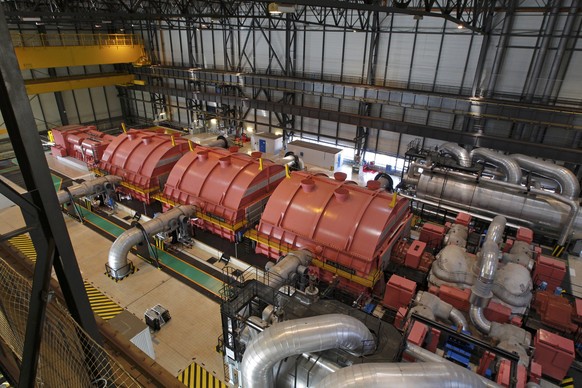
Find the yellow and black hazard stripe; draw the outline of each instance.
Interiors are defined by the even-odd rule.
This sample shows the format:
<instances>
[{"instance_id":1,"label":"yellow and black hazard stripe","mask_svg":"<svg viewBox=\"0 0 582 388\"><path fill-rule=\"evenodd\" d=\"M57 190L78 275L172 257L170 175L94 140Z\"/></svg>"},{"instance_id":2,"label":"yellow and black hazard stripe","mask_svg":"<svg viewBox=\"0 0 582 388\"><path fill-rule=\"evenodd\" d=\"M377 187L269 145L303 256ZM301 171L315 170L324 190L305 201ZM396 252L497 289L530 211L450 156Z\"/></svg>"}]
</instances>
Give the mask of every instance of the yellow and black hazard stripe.
<instances>
[{"instance_id":1,"label":"yellow and black hazard stripe","mask_svg":"<svg viewBox=\"0 0 582 388\"><path fill-rule=\"evenodd\" d=\"M563 388L574 388L575 386L574 379L571 377L565 377L561 382L559 386Z\"/></svg>"},{"instance_id":2,"label":"yellow and black hazard stripe","mask_svg":"<svg viewBox=\"0 0 582 388\"><path fill-rule=\"evenodd\" d=\"M36 263L37 254L31 239L27 234L23 234L9 239L8 243L18 250L24 255L32 261Z\"/></svg>"},{"instance_id":3,"label":"yellow and black hazard stripe","mask_svg":"<svg viewBox=\"0 0 582 388\"><path fill-rule=\"evenodd\" d=\"M192 364L179 374L178 379L181 382L186 386L192 388L227 388L226 384L195 362Z\"/></svg>"},{"instance_id":4,"label":"yellow and black hazard stripe","mask_svg":"<svg viewBox=\"0 0 582 388\"><path fill-rule=\"evenodd\" d=\"M565 247L560 245L556 245L553 250L552 252L552 256L556 257L560 257L563 254Z\"/></svg>"},{"instance_id":5,"label":"yellow and black hazard stripe","mask_svg":"<svg viewBox=\"0 0 582 388\"><path fill-rule=\"evenodd\" d=\"M85 290L86 290L91 307L94 313L104 320L108 320L114 317L122 312L123 308L106 296L92 285L86 281L84 281Z\"/></svg>"}]
</instances>

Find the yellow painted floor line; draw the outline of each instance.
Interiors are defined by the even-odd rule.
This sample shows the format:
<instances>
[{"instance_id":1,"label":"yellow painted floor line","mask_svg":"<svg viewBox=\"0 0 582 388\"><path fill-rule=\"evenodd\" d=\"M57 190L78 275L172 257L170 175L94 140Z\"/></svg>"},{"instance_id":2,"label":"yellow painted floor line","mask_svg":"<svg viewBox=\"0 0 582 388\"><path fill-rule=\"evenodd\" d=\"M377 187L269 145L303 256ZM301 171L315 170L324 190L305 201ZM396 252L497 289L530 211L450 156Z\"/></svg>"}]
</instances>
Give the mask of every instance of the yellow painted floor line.
<instances>
[{"instance_id":1,"label":"yellow painted floor line","mask_svg":"<svg viewBox=\"0 0 582 388\"><path fill-rule=\"evenodd\" d=\"M179 374L178 379L181 382L186 386L190 388L227 388L227 385L222 382L221 380L210 373L201 366L195 362L192 364Z\"/></svg>"},{"instance_id":2,"label":"yellow painted floor line","mask_svg":"<svg viewBox=\"0 0 582 388\"><path fill-rule=\"evenodd\" d=\"M123 308L109 298L91 284L84 280L85 291L86 290L91 307L94 313L104 320L108 320L114 317L123 311Z\"/></svg>"},{"instance_id":3,"label":"yellow painted floor line","mask_svg":"<svg viewBox=\"0 0 582 388\"><path fill-rule=\"evenodd\" d=\"M24 234L12 238L8 240L9 244L18 250L28 258L34 262L36 262L37 255L33 244L28 234Z\"/></svg>"}]
</instances>

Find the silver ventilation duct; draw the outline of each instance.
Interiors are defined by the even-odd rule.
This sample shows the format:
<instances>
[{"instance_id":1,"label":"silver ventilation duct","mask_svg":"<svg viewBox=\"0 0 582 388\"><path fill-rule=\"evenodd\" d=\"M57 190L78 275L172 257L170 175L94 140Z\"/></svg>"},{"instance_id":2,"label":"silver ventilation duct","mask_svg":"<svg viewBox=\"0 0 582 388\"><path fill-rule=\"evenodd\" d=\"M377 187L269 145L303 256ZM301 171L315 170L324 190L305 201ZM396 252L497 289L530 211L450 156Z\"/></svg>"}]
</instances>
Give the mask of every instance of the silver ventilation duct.
<instances>
[{"instance_id":1,"label":"silver ventilation duct","mask_svg":"<svg viewBox=\"0 0 582 388\"><path fill-rule=\"evenodd\" d=\"M501 253L499 249L499 245L502 241L503 234L506 224L506 219L501 216L496 216L489 226L485 241L482 246L480 252L480 259L478 267L479 271L471 289L470 304L471 302L470 318L479 331L488 334L491 330L491 323L485 318L483 309L487 306L493 295L492 290L498 263Z\"/></svg>"},{"instance_id":2,"label":"silver ventilation duct","mask_svg":"<svg viewBox=\"0 0 582 388\"><path fill-rule=\"evenodd\" d=\"M362 387L371 388L401 387L427 388L431 387L448 388L473 388L486 386L475 373L451 363L366 363L349 366L327 376L315 387L320 388L358 388Z\"/></svg>"},{"instance_id":3,"label":"silver ventilation duct","mask_svg":"<svg viewBox=\"0 0 582 388\"><path fill-rule=\"evenodd\" d=\"M510 183L517 184L521 184L522 174L520 166L513 158L502 154L493 150L485 148L475 148L470 153L470 157L473 163L481 160L488 162L502 169L505 176L505 180Z\"/></svg>"},{"instance_id":4,"label":"silver ventilation duct","mask_svg":"<svg viewBox=\"0 0 582 388\"><path fill-rule=\"evenodd\" d=\"M88 181L86 181L80 184L70 186L65 190L60 190L56 193L60 205L71 200L71 197L75 198L83 196L103 193L107 191L113 191L118 184L122 181L121 177L113 175L107 175Z\"/></svg>"},{"instance_id":5,"label":"silver ventilation duct","mask_svg":"<svg viewBox=\"0 0 582 388\"><path fill-rule=\"evenodd\" d=\"M279 289L289 278L290 275L298 271L299 266L307 267L309 266L313 257L312 253L308 250L299 250L290 252L275 265L269 268L266 281L267 285L275 289Z\"/></svg>"},{"instance_id":6,"label":"silver ventilation duct","mask_svg":"<svg viewBox=\"0 0 582 388\"><path fill-rule=\"evenodd\" d=\"M565 167L520 154L512 154L511 156L523 169L531 171L544 177L550 178L558 182L560 186L562 195L570 199L577 199L580 194L580 185L577 178L570 170Z\"/></svg>"},{"instance_id":7,"label":"silver ventilation duct","mask_svg":"<svg viewBox=\"0 0 582 388\"><path fill-rule=\"evenodd\" d=\"M364 324L356 318L340 314L324 315L276 323L259 334L247 347L243 357L241 369L244 388L273 387L273 366L280 361L288 357L308 352L318 352L331 349L342 349L357 355L371 354L375 349L375 340L372 334Z\"/></svg>"},{"instance_id":8,"label":"silver ventilation duct","mask_svg":"<svg viewBox=\"0 0 582 388\"><path fill-rule=\"evenodd\" d=\"M449 154L457 161L460 166L465 167L471 167L472 165L471 158L468 151L463 148L457 144L450 142L440 144L439 149L447 154Z\"/></svg>"},{"instance_id":9,"label":"silver ventilation duct","mask_svg":"<svg viewBox=\"0 0 582 388\"><path fill-rule=\"evenodd\" d=\"M117 238L110 248L108 262L110 274L113 278L120 279L126 276L129 271L127 259L127 255L132 247L144 240L144 231L149 237L160 232L174 231L178 226L178 220L180 216L191 217L196 211L196 207L187 205L176 207L142 224L141 229L136 227L127 230Z\"/></svg>"}]
</instances>

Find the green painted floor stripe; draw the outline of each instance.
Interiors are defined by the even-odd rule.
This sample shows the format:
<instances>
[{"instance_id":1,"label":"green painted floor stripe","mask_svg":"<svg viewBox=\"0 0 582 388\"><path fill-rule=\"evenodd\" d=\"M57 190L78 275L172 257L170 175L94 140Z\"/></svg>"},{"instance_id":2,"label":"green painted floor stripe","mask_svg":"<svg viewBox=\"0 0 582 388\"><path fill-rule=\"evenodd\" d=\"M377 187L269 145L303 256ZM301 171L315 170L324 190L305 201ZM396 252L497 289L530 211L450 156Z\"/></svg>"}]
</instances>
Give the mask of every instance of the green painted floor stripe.
<instances>
[{"instance_id":1,"label":"green painted floor stripe","mask_svg":"<svg viewBox=\"0 0 582 388\"><path fill-rule=\"evenodd\" d=\"M54 186L56 191L60 190L62 185L62 178L59 177L53 174L51 174L52 179L53 183Z\"/></svg>"},{"instance_id":2,"label":"green painted floor stripe","mask_svg":"<svg viewBox=\"0 0 582 388\"><path fill-rule=\"evenodd\" d=\"M218 296L223 286L223 282L216 278L168 253L156 248L159 260L166 266L185 277L191 280L202 287ZM106 219L91 212L86 209L82 209L84 220L92 224L106 232L116 237L122 234L126 230Z\"/></svg>"}]
</instances>

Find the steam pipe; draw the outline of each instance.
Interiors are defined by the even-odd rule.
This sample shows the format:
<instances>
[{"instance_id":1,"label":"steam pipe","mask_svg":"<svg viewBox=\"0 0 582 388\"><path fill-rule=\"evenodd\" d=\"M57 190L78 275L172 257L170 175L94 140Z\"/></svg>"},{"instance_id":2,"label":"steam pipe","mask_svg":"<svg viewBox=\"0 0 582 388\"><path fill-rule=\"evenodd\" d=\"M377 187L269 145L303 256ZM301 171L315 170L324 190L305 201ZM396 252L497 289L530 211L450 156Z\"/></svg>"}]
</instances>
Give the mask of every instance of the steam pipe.
<instances>
[{"instance_id":1,"label":"steam pipe","mask_svg":"<svg viewBox=\"0 0 582 388\"><path fill-rule=\"evenodd\" d=\"M113 175L107 175L69 187L65 190L59 190L57 193L59 204L65 203L69 201L71 196L74 198L86 195L100 194L110 188L112 189L122 181L121 177Z\"/></svg>"},{"instance_id":2,"label":"steam pipe","mask_svg":"<svg viewBox=\"0 0 582 388\"><path fill-rule=\"evenodd\" d=\"M317 384L316 388L357 388L361 387L374 388L384 388L388 386L429 388L437 386L443 388L462 388L487 387L476 374L452 363L434 363L372 363L358 364L347 367L328 375Z\"/></svg>"},{"instance_id":3,"label":"steam pipe","mask_svg":"<svg viewBox=\"0 0 582 388\"><path fill-rule=\"evenodd\" d=\"M110 248L108 262L111 276L117 279L120 279L126 276L129 269L127 265L127 255L132 247L143 241L143 233L141 229L134 227L127 230L117 238ZM160 232L170 231L175 230L178 226L178 218L183 215L189 217L196 213L196 206L187 205L173 208L167 212L140 225L142 229L150 236ZM128 268L124 273L123 268Z\"/></svg>"},{"instance_id":4,"label":"steam pipe","mask_svg":"<svg viewBox=\"0 0 582 388\"><path fill-rule=\"evenodd\" d=\"M300 266L307 267L309 266L313 257L312 253L308 250L304 249L304 250L293 251L289 253L275 265L269 268L266 281L266 284L271 287L277 289L284 284L291 274L296 272Z\"/></svg>"},{"instance_id":5,"label":"steam pipe","mask_svg":"<svg viewBox=\"0 0 582 388\"><path fill-rule=\"evenodd\" d=\"M515 159L522 168L536 173L542 176L550 178L558 182L560 186L562 195L570 199L577 199L580 194L580 185L575 175L570 170L565 167L520 154L512 154L511 157Z\"/></svg>"},{"instance_id":6,"label":"steam pipe","mask_svg":"<svg viewBox=\"0 0 582 388\"><path fill-rule=\"evenodd\" d=\"M425 306L431 310L436 318L447 320L449 320L455 324L460 329L468 329L468 324L465 318L461 312L448 303L443 301L439 297L427 292L419 291L415 299L415 304Z\"/></svg>"},{"instance_id":7,"label":"steam pipe","mask_svg":"<svg viewBox=\"0 0 582 388\"><path fill-rule=\"evenodd\" d=\"M570 237L577 238L582 238L582 218L578 212L579 206L576 201L561 195L534 188L528 188L506 182L489 179L482 179L477 182L476 177L471 181L467 174L433 168L419 176L405 177L406 182L415 185L417 197L424 202L433 201L439 206L446 204L455 209L472 212L478 211L491 213L496 212L528 225L533 229L539 226L544 233L553 232L559 237L559 242L562 247ZM570 208L568 212L551 202L559 202ZM525 193L533 194L543 199L531 198ZM411 168L416 169L423 165L411 164ZM443 176L453 176L455 180L448 179ZM506 189L500 192L499 187ZM436 173L444 177L436 177ZM495 186L489 189L485 186Z\"/></svg>"},{"instance_id":8,"label":"steam pipe","mask_svg":"<svg viewBox=\"0 0 582 388\"><path fill-rule=\"evenodd\" d=\"M491 163L503 169L505 175L506 181L515 184L521 184L522 175L520 165L512 158L490 149L484 148L475 148L470 153L471 161L475 162L479 160L483 160Z\"/></svg>"},{"instance_id":9,"label":"steam pipe","mask_svg":"<svg viewBox=\"0 0 582 388\"><path fill-rule=\"evenodd\" d=\"M263 331L249 343L243 356L241 369L244 388L273 387L273 366L287 357L308 352L316 352L339 348L358 355L369 354L375 350L375 341L373 335L365 325L356 318L341 314L324 315L276 323Z\"/></svg>"},{"instance_id":10,"label":"steam pipe","mask_svg":"<svg viewBox=\"0 0 582 388\"><path fill-rule=\"evenodd\" d=\"M470 316L471 320L478 330L487 334L491 331L491 322L485 317L483 308L487 306L493 295L492 290L494 280L500 254L499 245L502 240L503 234L506 224L506 219L502 216L496 216L493 220L488 229L485 241L480 251L481 255L479 266L479 273L473 284L470 299L471 306L470 311Z\"/></svg>"},{"instance_id":11,"label":"steam pipe","mask_svg":"<svg viewBox=\"0 0 582 388\"><path fill-rule=\"evenodd\" d=\"M471 167L472 164L470 156L467 150L455 143L448 142L440 145L439 148L446 153L452 155L455 160L457 161L460 166L465 167Z\"/></svg>"},{"instance_id":12,"label":"steam pipe","mask_svg":"<svg viewBox=\"0 0 582 388\"><path fill-rule=\"evenodd\" d=\"M405 347L404 353L418 361L424 362L439 363L450 363L454 365L453 363L417 345L407 342ZM480 375L475 374L481 381L484 385L490 388L499 388L500 386L494 382Z\"/></svg>"}]
</instances>

